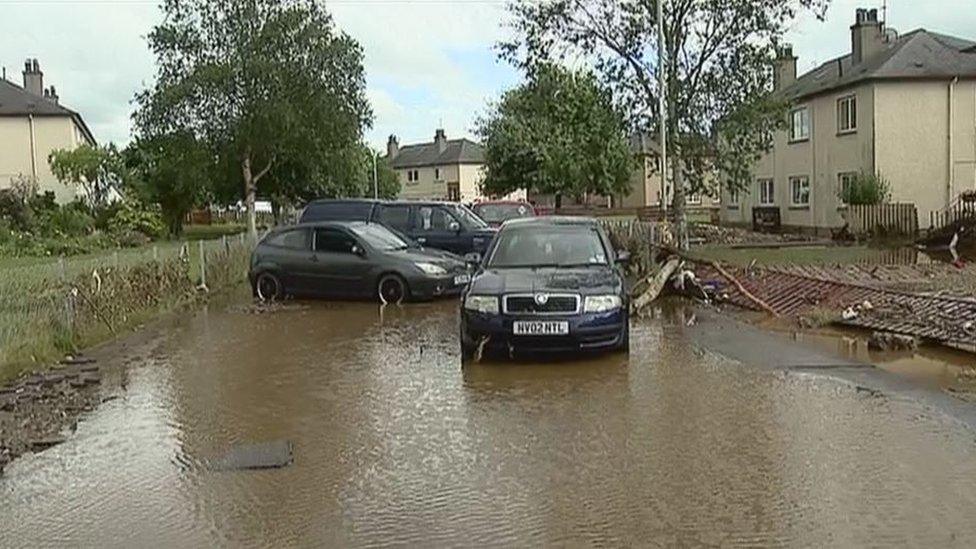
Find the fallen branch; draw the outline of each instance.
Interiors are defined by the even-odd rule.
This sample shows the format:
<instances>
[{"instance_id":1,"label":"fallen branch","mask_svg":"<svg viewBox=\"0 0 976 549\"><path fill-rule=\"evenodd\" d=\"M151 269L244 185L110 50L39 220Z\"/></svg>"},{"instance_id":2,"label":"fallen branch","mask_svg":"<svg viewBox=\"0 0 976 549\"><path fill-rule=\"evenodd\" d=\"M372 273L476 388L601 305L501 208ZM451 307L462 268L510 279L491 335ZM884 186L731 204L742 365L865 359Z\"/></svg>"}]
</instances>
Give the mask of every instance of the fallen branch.
<instances>
[{"instance_id":1,"label":"fallen branch","mask_svg":"<svg viewBox=\"0 0 976 549\"><path fill-rule=\"evenodd\" d=\"M770 315L778 318L780 315L771 307L765 302L750 292L743 286L739 280L726 270L716 261L704 262L708 264L736 287L740 293Z\"/></svg>"},{"instance_id":2,"label":"fallen branch","mask_svg":"<svg viewBox=\"0 0 976 549\"><path fill-rule=\"evenodd\" d=\"M671 257L653 277L647 277L648 288L635 299L632 302L632 310L639 311L653 301L659 296L667 282L679 267L681 263L679 259Z\"/></svg>"}]
</instances>

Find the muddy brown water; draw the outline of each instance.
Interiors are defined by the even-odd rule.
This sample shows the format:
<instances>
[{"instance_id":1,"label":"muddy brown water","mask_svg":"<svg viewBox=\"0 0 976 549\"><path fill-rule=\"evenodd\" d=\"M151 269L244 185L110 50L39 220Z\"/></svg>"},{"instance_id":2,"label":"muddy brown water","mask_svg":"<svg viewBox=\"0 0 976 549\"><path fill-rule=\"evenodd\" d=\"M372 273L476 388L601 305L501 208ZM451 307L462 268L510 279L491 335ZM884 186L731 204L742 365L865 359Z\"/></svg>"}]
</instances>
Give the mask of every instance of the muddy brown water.
<instances>
[{"instance_id":1,"label":"muddy brown water","mask_svg":"<svg viewBox=\"0 0 976 549\"><path fill-rule=\"evenodd\" d=\"M910 402L872 397L827 379L758 369L697 348L685 335L683 316L664 315L635 324L631 354L556 363L489 363L461 369L456 341L457 304L443 302L382 310L369 304L324 304L254 316L221 305L161 327L118 353L125 394L88 415L65 444L14 462L0 481L0 546L357 546L692 545L971 546L976 543L976 443L970 430ZM276 471L214 472L202 464L236 444L282 439L293 442L294 465Z\"/></svg>"}]
</instances>

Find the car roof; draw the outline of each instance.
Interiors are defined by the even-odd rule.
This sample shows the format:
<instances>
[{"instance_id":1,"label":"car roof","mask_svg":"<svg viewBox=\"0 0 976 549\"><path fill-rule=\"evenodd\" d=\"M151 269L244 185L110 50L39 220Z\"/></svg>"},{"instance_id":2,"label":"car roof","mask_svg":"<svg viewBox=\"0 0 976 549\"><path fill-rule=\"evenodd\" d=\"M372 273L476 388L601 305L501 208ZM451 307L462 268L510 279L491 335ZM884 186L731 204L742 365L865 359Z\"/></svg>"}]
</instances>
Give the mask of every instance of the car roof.
<instances>
[{"instance_id":1,"label":"car roof","mask_svg":"<svg viewBox=\"0 0 976 549\"><path fill-rule=\"evenodd\" d=\"M519 218L508 220L504 223L504 227L546 226L562 225L563 226L595 226L598 224L596 219L588 217L570 216L539 216L533 217Z\"/></svg>"},{"instance_id":2,"label":"car roof","mask_svg":"<svg viewBox=\"0 0 976 549\"><path fill-rule=\"evenodd\" d=\"M377 223L372 223L364 221L353 221L329 220L327 221L316 221L306 222L288 226L281 227L282 229L297 228L335 227L351 228L369 225L380 225Z\"/></svg>"},{"instance_id":3,"label":"car roof","mask_svg":"<svg viewBox=\"0 0 976 549\"><path fill-rule=\"evenodd\" d=\"M335 199L331 198L322 198L309 201L307 205L320 204L343 203L379 203L384 202L383 200L366 198L339 198Z\"/></svg>"},{"instance_id":4,"label":"car roof","mask_svg":"<svg viewBox=\"0 0 976 549\"><path fill-rule=\"evenodd\" d=\"M531 203L523 200L486 200L474 204L475 207L483 205L524 205L531 206Z\"/></svg>"}]
</instances>

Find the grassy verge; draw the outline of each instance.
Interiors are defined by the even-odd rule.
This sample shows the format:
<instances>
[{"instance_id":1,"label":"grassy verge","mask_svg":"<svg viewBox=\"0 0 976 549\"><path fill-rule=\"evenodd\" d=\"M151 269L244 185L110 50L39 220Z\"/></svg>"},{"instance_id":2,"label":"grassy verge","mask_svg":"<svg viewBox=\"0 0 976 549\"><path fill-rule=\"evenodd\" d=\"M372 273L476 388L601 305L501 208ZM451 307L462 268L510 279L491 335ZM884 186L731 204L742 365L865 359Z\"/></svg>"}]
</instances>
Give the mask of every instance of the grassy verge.
<instances>
[{"instance_id":1,"label":"grassy verge","mask_svg":"<svg viewBox=\"0 0 976 549\"><path fill-rule=\"evenodd\" d=\"M754 261L759 265L796 264L836 264L859 263L887 263L896 251L894 250L871 248L864 246L835 246L821 247L736 249L715 246L711 247L692 248L692 255L700 259L721 261L740 266L747 266Z\"/></svg>"},{"instance_id":2,"label":"grassy verge","mask_svg":"<svg viewBox=\"0 0 976 549\"><path fill-rule=\"evenodd\" d=\"M213 292L232 287L244 280L250 248L236 239L220 239L191 244L181 253L181 243L167 243L144 249L61 260L0 266L0 382L18 375L23 371L40 369L63 355L107 339L151 318L194 302L200 297L195 287L201 276L201 250L205 259L205 272L208 288Z\"/></svg>"}]
</instances>

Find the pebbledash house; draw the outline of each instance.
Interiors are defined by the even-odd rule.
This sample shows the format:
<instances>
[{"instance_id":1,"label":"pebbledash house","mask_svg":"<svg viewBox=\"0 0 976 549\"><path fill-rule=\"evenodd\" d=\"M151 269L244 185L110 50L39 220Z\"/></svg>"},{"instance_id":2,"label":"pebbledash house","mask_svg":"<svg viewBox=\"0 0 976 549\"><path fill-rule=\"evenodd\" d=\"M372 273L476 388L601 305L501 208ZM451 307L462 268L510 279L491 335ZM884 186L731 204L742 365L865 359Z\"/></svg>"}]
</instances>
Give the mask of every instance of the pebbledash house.
<instances>
[{"instance_id":1,"label":"pebbledash house","mask_svg":"<svg viewBox=\"0 0 976 549\"><path fill-rule=\"evenodd\" d=\"M753 180L747 192L722 191L721 218L725 223L752 224L754 208L778 210L783 227L803 230L836 228L844 224L845 205L841 202L840 191L858 172L879 173L890 182L892 202L915 204L921 228L929 226L930 212L943 210L956 201L961 193L976 190L976 42L921 29L901 34L879 22L877 10L858 9L851 30L851 52L796 77L797 59L788 45L780 50L775 68L775 92L789 100L788 129L774 136L774 146L753 168Z\"/></svg>"}]
</instances>

